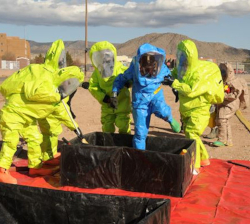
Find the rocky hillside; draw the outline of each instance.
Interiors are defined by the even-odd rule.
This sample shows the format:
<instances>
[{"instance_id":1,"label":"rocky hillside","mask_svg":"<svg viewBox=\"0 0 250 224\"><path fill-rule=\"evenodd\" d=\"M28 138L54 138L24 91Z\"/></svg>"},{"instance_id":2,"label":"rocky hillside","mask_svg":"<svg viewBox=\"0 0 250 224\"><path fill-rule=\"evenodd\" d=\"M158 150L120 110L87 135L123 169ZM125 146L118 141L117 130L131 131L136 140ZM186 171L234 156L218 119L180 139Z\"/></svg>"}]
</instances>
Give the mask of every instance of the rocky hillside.
<instances>
[{"instance_id":1,"label":"rocky hillside","mask_svg":"<svg viewBox=\"0 0 250 224\"><path fill-rule=\"evenodd\" d=\"M113 43L117 48L118 55L126 55L130 57L134 56L139 46L144 43L150 43L158 47L162 48L169 54L176 54L176 48L179 42L185 39L189 39L193 40L196 44L199 52L199 57L209 58L213 58L217 60L217 62L224 61L244 61L250 58L250 50L244 49L239 49L226 45L222 43L204 42L192 39L186 36L172 33L165 33L161 34L157 33L153 33L133 39L121 44L117 44ZM78 58L80 61L84 61L84 51L85 41L65 41L66 50L70 52L70 53L74 59ZM32 57L40 53L45 54L51 43L38 43L33 41L29 41L30 43ZM92 46L94 42L88 42L88 47Z\"/></svg>"},{"instance_id":2,"label":"rocky hillside","mask_svg":"<svg viewBox=\"0 0 250 224\"><path fill-rule=\"evenodd\" d=\"M126 55L131 56L135 55L138 47L142 44L146 42L150 43L165 50L167 54L171 54L176 55L176 48L179 42L186 39L190 39L195 42L199 53L199 57L209 58L213 58L217 60L217 62L222 61L244 61L250 57L250 50L243 49L239 49L231 47L222 43L204 42L192 39L186 36L177 34L170 33L160 34L153 33L147 35L130 40L124 43L119 45L117 48L119 55Z\"/></svg>"}]
</instances>

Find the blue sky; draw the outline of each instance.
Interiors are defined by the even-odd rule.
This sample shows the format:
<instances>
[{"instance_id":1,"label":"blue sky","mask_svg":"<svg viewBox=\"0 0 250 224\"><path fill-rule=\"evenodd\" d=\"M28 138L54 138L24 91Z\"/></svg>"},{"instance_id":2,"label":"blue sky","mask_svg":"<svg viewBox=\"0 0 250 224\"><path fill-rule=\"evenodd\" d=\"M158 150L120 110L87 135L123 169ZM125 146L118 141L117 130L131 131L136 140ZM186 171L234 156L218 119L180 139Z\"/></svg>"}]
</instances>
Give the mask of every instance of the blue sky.
<instances>
[{"instance_id":1,"label":"blue sky","mask_svg":"<svg viewBox=\"0 0 250 224\"><path fill-rule=\"evenodd\" d=\"M150 0L139 0L135 1L115 0L88 0L88 40L93 42L106 40L115 43L123 43L131 39L139 37L151 33L173 33L182 34L194 39L201 41L212 42L219 42L237 48L250 49L250 0ZM65 41L85 40L85 0L66 0L62 1L56 0L0 0L0 33L7 33L8 36L16 36L39 42L52 42L59 38Z\"/></svg>"}]
</instances>

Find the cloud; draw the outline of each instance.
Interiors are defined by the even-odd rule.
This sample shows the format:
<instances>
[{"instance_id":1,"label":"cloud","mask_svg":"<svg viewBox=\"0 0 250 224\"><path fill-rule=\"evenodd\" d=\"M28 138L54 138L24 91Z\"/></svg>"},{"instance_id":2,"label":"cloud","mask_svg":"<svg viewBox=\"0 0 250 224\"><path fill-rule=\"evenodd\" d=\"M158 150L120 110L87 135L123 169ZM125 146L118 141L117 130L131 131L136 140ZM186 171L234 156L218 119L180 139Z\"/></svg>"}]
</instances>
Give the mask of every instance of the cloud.
<instances>
[{"instance_id":1,"label":"cloud","mask_svg":"<svg viewBox=\"0 0 250 224\"><path fill-rule=\"evenodd\" d=\"M152 27L156 28L165 27L172 27L187 24L198 24L215 22L223 15L240 16L250 14L250 0L159 0L148 2L144 1L124 1L120 0L106 1L101 0L98 2L88 1L88 25L93 26L133 27ZM82 0L69 0L65 1L53 0L0 0L0 23L20 25L70 26L84 26L85 20L85 6Z\"/></svg>"}]
</instances>

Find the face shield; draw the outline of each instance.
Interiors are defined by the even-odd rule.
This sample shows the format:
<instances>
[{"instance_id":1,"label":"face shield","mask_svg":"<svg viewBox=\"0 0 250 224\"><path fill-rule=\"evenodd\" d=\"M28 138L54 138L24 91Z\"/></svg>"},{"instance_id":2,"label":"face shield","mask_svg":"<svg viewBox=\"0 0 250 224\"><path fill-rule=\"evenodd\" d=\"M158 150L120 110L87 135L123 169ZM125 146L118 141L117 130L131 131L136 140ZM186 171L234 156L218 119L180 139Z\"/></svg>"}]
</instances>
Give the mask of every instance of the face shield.
<instances>
[{"instance_id":1,"label":"face shield","mask_svg":"<svg viewBox=\"0 0 250 224\"><path fill-rule=\"evenodd\" d=\"M177 50L177 67L178 75L178 79L182 79L184 76L187 70L188 64L187 57L185 53L179 50Z\"/></svg>"},{"instance_id":2,"label":"face shield","mask_svg":"<svg viewBox=\"0 0 250 224\"><path fill-rule=\"evenodd\" d=\"M66 60L66 53L64 49L61 53L60 57L59 58L58 65L60 69L66 67L67 67Z\"/></svg>"},{"instance_id":3,"label":"face shield","mask_svg":"<svg viewBox=\"0 0 250 224\"><path fill-rule=\"evenodd\" d=\"M140 71L141 75L147 77L147 78L156 77L159 73L161 69L164 60L164 56L163 55L152 52L148 52L150 53L146 53L141 56L139 61L140 67Z\"/></svg>"},{"instance_id":4,"label":"face shield","mask_svg":"<svg viewBox=\"0 0 250 224\"><path fill-rule=\"evenodd\" d=\"M220 64L219 66L221 74L223 81L224 83L226 81L227 77L227 69L225 65L224 64Z\"/></svg>"},{"instance_id":5,"label":"face shield","mask_svg":"<svg viewBox=\"0 0 250 224\"><path fill-rule=\"evenodd\" d=\"M72 94L80 85L80 83L78 79L76 78L72 78L68 79L61 83L61 84L58 88L59 92L63 94L62 95L64 98Z\"/></svg>"},{"instance_id":6,"label":"face shield","mask_svg":"<svg viewBox=\"0 0 250 224\"><path fill-rule=\"evenodd\" d=\"M98 51L93 53L92 58L93 63L94 65L98 70L102 76L102 78L106 78L112 76L114 68L114 55L112 51L108 50L101 50L103 51Z\"/></svg>"}]
</instances>

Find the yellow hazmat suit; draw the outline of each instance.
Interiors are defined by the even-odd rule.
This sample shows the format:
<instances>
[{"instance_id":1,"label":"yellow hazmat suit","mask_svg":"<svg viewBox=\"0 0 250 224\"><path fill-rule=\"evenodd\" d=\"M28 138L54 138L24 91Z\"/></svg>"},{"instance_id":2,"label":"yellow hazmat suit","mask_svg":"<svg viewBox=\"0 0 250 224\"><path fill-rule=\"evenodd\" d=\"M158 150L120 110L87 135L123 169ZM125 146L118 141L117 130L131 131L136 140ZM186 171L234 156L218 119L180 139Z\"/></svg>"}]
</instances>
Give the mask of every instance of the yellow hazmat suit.
<instances>
[{"instance_id":1,"label":"yellow hazmat suit","mask_svg":"<svg viewBox=\"0 0 250 224\"><path fill-rule=\"evenodd\" d=\"M117 55L116 48L110 43L106 41L102 41L95 44L91 47L89 54L93 65L95 69L89 81L89 90L95 99L96 98L101 105L101 118L102 128L103 132L115 133L115 125L119 128L119 133L123 133L127 134L130 133L130 120L131 106L130 91L125 86L118 95L118 108L116 109L112 108L109 103L112 92L113 83L116 77L127 69L127 67L123 66L122 63L116 60ZM104 57L106 53L108 60Z\"/></svg>"},{"instance_id":2,"label":"yellow hazmat suit","mask_svg":"<svg viewBox=\"0 0 250 224\"><path fill-rule=\"evenodd\" d=\"M184 40L178 44L177 51L177 70L178 72L177 77L172 84L172 88L176 89L179 92L180 110L184 130L186 138L196 140L196 156L195 167L197 171L201 165L209 165L209 156L205 147L200 138L208 124L210 116L209 110L212 103L222 103L224 95L223 84L219 68L215 63L198 60L198 52L195 44L190 40Z\"/></svg>"},{"instance_id":3,"label":"yellow hazmat suit","mask_svg":"<svg viewBox=\"0 0 250 224\"><path fill-rule=\"evenodd\" d=\"M82 83L83 79L83 74L78 67L74 66L64 68L54 72L43 64L32 64L15 73L5 80L0 87L0 91L7 100L0 112L0 126L3 142L2 148L0 154L0 168L9 169L11 165L13 156L16 150L19 139L19 134L23 134L24 129L28 128L29 132L25 132L26 138L28 145L28 152L29 168L40 168L42 164L42 154L40 145L42 142L42 136L39 131L37 125L37 119L44 119L56 110L61 100L61 96L58 90L59 85L70 78L75 79Z\"/></svg>"},{"instance_id":4,"label":"yellow hazmat suit","mask_svg":"<svg viewBox=\"0 0 250 224\"><path fill-rule=\"evenodd\" d=\"M76 129L77 126L78 128L78 124L75 122L76 127L75 127L66 110L63 104L60 101L56 107L55 111L47 117L43 119L38 119L38 123L40 128L40 130L43 136L43 142L41 143L42 155L42 160L45 161L49 160L55 157L58 151L58 137L62 132L63 130L61 124L65 125L68 128L72 131ZM67 103L68 97L64 99L63 100L67 109L70 114L71 113L69 107Z\"/></svg>"},{"instance_id":5,"label":"yellow hazmat suit","mask_svg":"<svg viewBox=\"0 0 250 224\"><path fill-rule=\"evenodd\" d=\"M59 103L57 106L55 111L47 117L43 119L39 119L38 122L41 132L43 136L43 141L41 145L43 161L51 160L57 153L58 141L58 137L62 132L62 128L61 124L63 124L71 130L74 131L75 127L70 118L62 103ZM44 66L49 70L54 72L59 69L59 63L60 57L65 49L64 44L62 40L58 40L53 42L51 47L47 52L45 58ZM70 112L70 109L67 103L70 97L64 98L65 105ZM75 122L76 128L79 125Z\"/></svg>"}]
</instances>

